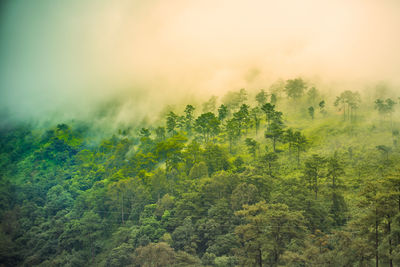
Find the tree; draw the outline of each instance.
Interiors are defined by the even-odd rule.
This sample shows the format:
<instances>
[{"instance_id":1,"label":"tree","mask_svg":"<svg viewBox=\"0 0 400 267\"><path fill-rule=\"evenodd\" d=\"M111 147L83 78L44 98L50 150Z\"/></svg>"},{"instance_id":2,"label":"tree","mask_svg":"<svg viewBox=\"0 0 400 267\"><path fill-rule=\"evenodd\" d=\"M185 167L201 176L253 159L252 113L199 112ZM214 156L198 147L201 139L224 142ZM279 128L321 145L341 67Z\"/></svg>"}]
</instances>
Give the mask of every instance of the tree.
<instances>
[{"instance_id":1,"label":"tree","mask_svg":"<svg viewBox=\"0 0 400 267\"><path fill-rule=\"evenodd\" d=\"M239 126L239 122L234 118L231 119L226 122L226 129L229 141L229 149L232 154L232 148L233 144L240 136Z\"/></svg>"},{"instance_id":2,"label":"tree","mask_svg":"<svg viewBox=\"0 0 400 267\"><path fill-rule=\"evenodd\" d=\"M307 87L305 82L300 78L295 78L297 79L288 80L286 81L285 90L286 93L288 97L293 99L297 99L303 96L304 92L306 88Z\"/></svg>"},{"instance_id":3,"label":"tree","mask_svg":"<svg viewBox=\"0 0 400 267\"><path fill-rule=\"evenodd\" d=\"M206 143L209 141L209 138L214 136L218 134L220 130L220 122L216 116L211 112L201 114L196 120L195 123L195 130L199 133L203 135L203 138Z\"/></svg>"},{"instance_id":4,"label":"tree","mask_svg":"<svg viewBox=\"0 0 400 267\"><path fill-rule=\"evenodd\" d=\"M254 139L250 138L246 138L245 142L249 152L253 157L254 160L256 157L256 153L258 149L259 145Z\"/></svg>"},{"instance_id":5,"label":"tree","mask_svg":"<svg viewBox=\"0 0 400 267\"><path fill-rule=\"evenodd\" d=\"M212 96L209 100L204 103L203 104L203 113L212 112L214 112L216 108L216 104L217 98L216 96Z\"/></svg>"},{"instance_id":6,"label":"tree","mask_svg":"<svg viewBox=\"0 0 400 267\"><path fill-rule=\"evenodd\" d=\"M262 89L259 93L258 92L256 96L255 97L256 101L257 101L259 106L263 106L266 102L267 100L267 96L266 92Z\"/></svg>"},{"instance_id":7,"label":"tree","mask_svg":"<svg viewBox=\"0 0 400 267\"><path fill-rule=\"evenodd\" d=\"M189 176L192 179L197 179L203 177L208 177L208 169L207 165L203 162L198 162L200 163L195 164L190 171Z\"/></svg>"},{"instance_id":8,"label":"tree","mask_svg":"<svg viewBox=\"0 0 400 267\"><path fill-rule=\"evenodd\" d=\"M316 103L317 98L319 97L319 93L317 89L315 87L311 87L307 92L307 94L308 100L311 105L315 105Z\"/></svg>"},{"instance_id":9,"label":"tree","mask_svg":"<svg viewBox=\"0 0 400 267\"><path fill-rule=\"evenodd\" d=\"M267 166L267 172L271 177L275 177L273 175L273 168L275 164L276 166L276 162L278 158L277 154L273 152L267 152L266 154L261 157L260 162L262 163L263 167L266 166Z\"/></svg>"},{"instance_id":10,"label":"tree","mask_svg":"<svg viewBox=\"0 0 400 267\"><path fill-rule=\"evenodd\" d=\"M94 259L98 250L98 242L95 242L104 234L102 230L102 221L99 215L91 211L87 211L89 212L84 212L81 218L77 219L70 220L64 227L64 231L59 237L59 244L67 251L78 250L82 250L83 248L87 248L86 252L86 256L93 265Z\"/></svg>"},{"instance_id":11,"label":"tree","mask_svg":"<svg viewBox=\"0 0 400 267\"><path fill-rule=\"evenodd\" d=\"M300 164L300 152L305 150L306 146L307 146L308 142L305 136L299 131L295 131L293 135L293 146L296 150L297 152L297 161L298 167Z\"/></svg>"},{"instance_id":12,"label":"tree","mask_svg":"<svg viewBox=\"0 0 400 267\"><path fill-rule=\"evenodd\" d=\"M259 107L256 107L252 109L251 110L250 114L251 112L252 121L253 121L256 132L256 136L257 135L260 125L261 120L260 115L261 111Z\"/></svg>"},{"instance_id":13,"label":"tree","mask_svg":"<svg viewBox=\"0 0 400 267\"><path fill-rule=\"evenodd\" d=\"M274 105L277 103L277 98L276 94L272 93L270 96L270 102L273 106Z\"/></svg>"},{"instance_id":14,"label":"tree","mask_svg":"<svg viewBox=\"0 0 400 267\"><path fill-rule=\"evenodd\" d=\"M335 151L334 155L327 159L327 177L331 179L331 195L332 202L331 211L333 219L336 225L343 225L346 219L343 213L346 209L346 207L342 196L339 194L338 187L341 183L340 177L344 174L343 164L340 159L336 151Z\"/></svg>"},{"instance_id":15,"label":"tree","mask_svg":"<svg viewBox=\"0 0 400 267\"><path fill-rule=\"evenodd\" d=\"M176 250L183 250L188 253L190 254L194 254L196 250L197 246L196 241L197 241L197 237L195 233L195 230L190 217L186 217L184 220L182 225L177 227L172 234L173 246Z\"/></svg>"},{"instance_id":16,"label":"tree","mask_svg":"<svg viewBox=\"0 0 400 267\"><path fill-rule=\"evenodd\" d=\"M245 129L247 133L247 129L249 128L251 120L250 121L249 106L245 104L243 104L237 112L233 113L233 117L237 124L238 136L240 137L242 133L242 129Z\"/></svg>"},{"instance_id":17,"label":"tree","mask_svg":"<svg viewBox=\"0 0 400 267\"><path fill-rule=\"evenodd\" d=\"M232 166L233 164L235 171L235 172L240 173L244 172L246 169L246 167L244 165L244 161L242 157L241 156L237 156L233 162Z\"/></svg>"},{"instance_id":18,"label":"tree","mask_svg":"<svg viewBox=\"0 0 400 267\"><path fill-rule=\"evenodd\" d=\"M245 89L243 88L239 90L241 91L235 92L231 92L233 91L228 92L222 99L225 106L226 105L227 106L228 110L233 111L238 109L241 105L247 101L247 93Z\"/></svg>"},{"instance_id":19,"label":"tree","mask_svg":"<svg viewBox=\"0 0 400 267\"><path fill-rule=\"evenodd\" d=\"M311 106L308 108L308 112L312 120L314 119L314 107Z\"/></svg>"},{"instance_id":20,"label":"tree","mask_svg":"<svg viewBox=\"0 0 400 267\"><path fill-rule=\"evenodd\" d=\"M69 209L70 209L73 204L73 200L71 195L68 191L64 190L62 186L61 185L57 185L50 188L47 193L47 197L46 210L48 214L49 215L54 216L58 212L62 210Z\"/></svg>"},{"instance_id":21,"label":"tree","mask_svg":"<svg viewBox=\"0 0 400 267\"><path fill-rule=\"evenodd\" d=\"M284 131L283 130L283 123L279 120L273 120L273 121L270 125L270 126L265 133L265 138L270 139L272 140L273 146L273 151L276 152L276 142L280 140Z\"/></svg>"},{"instance_id":22,"label":"tree","mask_svg":"<svg viewBox=\"0 0 400 267\"><path fill-rule=\"evenodd\" d=\"M188 144L187 144L186 148L184 152L184 159L186 167L186 171L188 175L190 171L195 164L200 162L202 159L202 155L203 151L200 144L196 140L192 140L192 142Z\"/></svg>"},{"instance_id":23,"label":"tree","mask_svg":"<svg viewBox=\"0 0 400 267\"><path fill-rule=\"evenodd\" d=\"M165 140L165 127L160 126L158 127L157 127L155 131L156 131L157 140L161 141L164 140Z\"/></svg>"},{"instance_id":24,"label":"tree","mask_svg":"<svg viewBox=\"0 0 400 267\"><path fill-rule=\"evenodd\" d=\"M269 103L265 103L261 108L264 112L266 116L267 125L269 128L270 124L270 123L274 115L275 111L275 106Z\"/></svg>"},{"instance_id":25,"label":"tree","mask_svg":"<svg viewBox=\"0 0 400 267\"><path fill-rule=\"evenodd\" d=\"M204 155L203 155L205 163L207 164L208 168L208 174L211 175L215 172L222 170L227 170L229 169L229 165L227 151L226 151L219 145L208 143L205 148Z\"/></svg>"},{"instance_id":26,"label":"tree","mask_svg":"<svg viewBox=\"0 0 400 267\"><path fill-rule=\"evenodd\" d=\"M290 211L287 205L281 204L266 204L264 200L253 205L244 205L242 210L235 212L236 215L242 218L244 223L236 227L235 232L240 240L241 246L237 251L241 264L249 266L263 266L266 261L271 266L277 266L284 251L291 242L297 239L301 240L305 232L304 221L303 215L297 211Z\"/></svg>"},{"instance_id":27,"label":"tree","mask_svg":"<svg viewBox=\"0 0 400 267\"><path fill-rule=\"evenodd\" d=\"M176 122L178 123L176 124L177 128L179 128L180 131L184 131L186 128L186 120L185 116L181 115L183 116L178 116Z\"/></svg>"},{"instance_id":28,"label":"tree","mask_svg":"<svg viewBox=\"0 0 400 267\"><path fill-rule=\"evenodd\" d=\"M148 181L149 179L149 185L151 189L151 193L153 198L159 201L162 196L168 191L169 187L167 179L166 174L163 170L158 169L153 173L149 176Z\"/></svg>"},{"instance_id":29,"label":"tree","mask_svg":"<svg viewBox=\"0 0 400 267\"><path fill-rule=\"evenodd\" d=\"M122 266L128 266L132 264L132 255L134 251L134 247L130 244L124 243L123 244L119 246L112 249L110 253L107 257L107 266L113 267Z\"/></svg>"},{"instance_id":30,"label":"tree","mask_svg":"<svg viewBox=\"0 0 400 267\"><path fill-rule=\"evenodd\" d=\"M339 108L339 111L342 111L343 109L343 120L347 119L346 118L346 114L345 110L346 112L345 99L341 96L337 96L335 102L334 101L334 106Z\"/></svg>"},{"instance_id":31,"label":"tree","mask_svg":"<svg viewBox=\"0 0 400 267\"><path fill-rule=\"evenodd\" d=\"M350 121L353 122L356 120L356 110L358 109L361 102L361 98L359 93L357 92L351 92L347 98L347 102L349 107L350 112L349 117L350 115Z\"/></svg>"},{"instance_id":32,"label":"tree","mask_svg":"<svg viewBox=\"0 0 400 267\"><path fill-rule=\"evenodd\" d=\"M356 117L355 112L358 108L361 101L361 100L360 96L358 92L354 92L347 90L340 94L340 96L337 96L335 101L334 104L335 107L339 107L339 111L343 110L343 119L345 120L354 121ZM346 112L347 109L347 114Z\"/></svg>"},{"instance_id":33,"label":"tree","mask_svg":"<svg viewBox=\"0 0 400 267\"><path fill-rule=\"evenodd\" d=\"M339 177L344 174L343 164L340 160L337 152L335 151L333 156L329 157L327 160L327 176L331 178L331 186L334 191L335 191L340 183Z\"/></svg>"},{"instance_id":34,"label":"tree","mask_svg":"<svg viewBox=\"0 0 400 267\"><path fill-rule=\"evenodd\" d=\"M185 124L186 132L187 130L190 135L193 125L193 113L195 109L192 105L187 105L185 108Z\"/></svg>"},{"instance_id":35,"label":"tree","mask_svg":"<svg viewBox=\"0 0 400 267\"><path fill-rule=\"evenodd\" d=\"M239 91L239 94L240 104L246 103L248 94L245 88L241 88Z\"/></svg>"},{"instance_id":36,"label":"tree","mask_svg":"<svg viewBox=\"0 0 400 267\"><path fill-rule=\"evenodd\" d=\"M392 115L394 111L394 107L396 103L396 102L389 98L388 97L385 101L381 99L377 99L375 102L375 109L377 109L379 113L382 117L386 117L384 116L389 115L390 117L390 123L392 131L393 131L393 128Z\"/></svg>"},{"instance_id":37,"label":"tree","mask_svg":"<svg viewBox=\"0 0 400 267\"><path fill-rule=\"evenodd\" d=\"M231 203L232 209L236 211L242 209L244 204L245 205L252 205L259 201L259 193L257 187L252 184L242 183L236 187L232 193L231 198Z\"/></svg>"},{"instance_id":38,"label":"tree","mask_svg":"<svg viewBox=\"0 0 400 267\"><path fill-rule=\"evenodd\" d=\"M308 182L310 191L314 191L315 195L315 199L317 199L320 185L319 184L320 179L325 176L324 171L323 173L325 162L326 162L325 158L322 157L316 154L313 154L310 158L306 160L305 164L304 175L307 182Z\"/></svg>"},{"instance_id":39,"label":"tree","mask_svg":"<svg viewBox=\"0 0 400 267\"><path fill-rule=\"evenodd\" d=\"M225 104L220 104L222 105L218 108L218 118L221 122L225 120L227 118L228 114L228 110L227 106L223 105Z\"/></svg>"},{"instance_id":40,"label":"tree","mask_svg":"<svg viewBox=\"0 0 400 267\"><path fill-rule=\"evenodd\" d=\"M399 170L397 169L396 171L384 178L384 190L383 194L386 198L384 199L386 218L386 235L388 250L389 265L393 267L393 260L397 265L400 263L399 258L399 252L397 248L400 244L400 179Z\"/></svg>"},{"instance_id":41,"label":"tree","mask_svg":"<svg viewBox=\"0 0 400 267\"><path fill-rule=\"evenodd\" d=\"M291 154L294 148L296 150L297 154L296 159L297 157L297 163L299 167L300 163L300 152L305 150L306 146L308 142L305 136L299 131L294 131L290 128L284 132L283 139L283 141L289 143L289 154Z\"/></svg>"},{"instance_id":42,"label":"tree","mask_svg":"<svg viewBox=\"0 0 400 267\"><path fill-rule=\"evenodd\" d=\"M183 136L179 135L176 135L163 141L157 144L156 148L156 152L159 158L163 160L165 160L166 166L166 168L169 172L171 169L175 169L177 168L177 164L182 161L182 149L184 148L184 144L187 140L187 138Z\"/></svg>"},{"instance_id":43,"label":"tree","mask_svg":"<svg viewBox=\"0 0 400 267\"><path fill-rule=\"evenodd\" d=\"M280 98L285 89L285 81L281 79L279 79L276 81L270 86L269 91L273 94L278 98Z\"/></svg>"},{"instance_id":44,"label":"tree","mask_svg":"<svg viewBox=\"0 0 400 267\"><path fill-rule=\"evenodd\" d=\"M174 251L167 243L162 242L158 243L151 243L146 246L139 247L135 250L135 254L133 258L134 266L149 267L157 267L170 266L175 263L175 258L176 256Z\"/></svg>"},{"instance_id":45,"label":"tree","mask_svg":"<svg viewBox=\"0 0 400 267\"><path fill-rule=\"evenodd\" d=\"M172 110L167 116L167 131L172 135L174 135L176 133L175 128L177 127L177 123L178 117Z\"/></svg>"},{"instance_id":46,"label":"tree","mask_svg":"<svg viewBox=\"0 0 400 267\"><path fill-rule=\"evenodd\" d=\"M361 192L362 199L358 205L365 210L355 223L361 234L362 234L367 238L367 242L371 242L373 244L375 257L375 265L379 267L379 255L380 257L379 249L381 238L380 226L384 218L380 204L380 195L379 193L381 185L380 186L380 181L375 181L366 183Z\"/></svg>"},{"instance_id":47,"label":"tree","mask_svg":"<svg viewBox=\"0 0 400 267\"><path fill-rule=\"evenodd\" d=\"M149 129L147 128L141 128L140 132L139 133L141 145L140 143L140 149L143 153L147 153L151 152L152 149L154 144L153 141L150 136L151 136L151 133Z\"/></svg>"},{"instance_id":48,"label":"tree","mask_svg":"<svg viewBox=\"0 0 400 267\"><path fill-rule=\"evenodd\" d=\"M325 105L325 101L323 100L321 101L320 101L318 105L319 107L320 113L324 115L326 114Z\"/></svg>"},{"instance_id":49,"label":"tree","mask_svg":"<svg viewBox=\"0 0 400 267\"><path fill-rule=\"evenodd\" d=\"M148 128L141 128L140 133L139 131L139 135L143 138L143 137L146 138L150 137L151 134Z\"/></svg>"}]
</instances>

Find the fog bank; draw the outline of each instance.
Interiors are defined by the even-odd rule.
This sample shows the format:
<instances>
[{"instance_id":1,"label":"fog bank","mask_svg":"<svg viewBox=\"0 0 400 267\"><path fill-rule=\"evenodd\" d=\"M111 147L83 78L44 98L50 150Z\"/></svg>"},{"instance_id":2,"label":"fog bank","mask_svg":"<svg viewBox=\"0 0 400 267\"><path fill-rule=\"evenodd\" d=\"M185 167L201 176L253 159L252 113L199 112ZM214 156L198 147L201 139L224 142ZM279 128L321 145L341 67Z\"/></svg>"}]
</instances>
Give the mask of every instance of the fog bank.
<instances>
[{"instance_id":1,"label":"fog bank","mask_svg":"<svg viewBox=\"0 0 400 267\"><path fill-rule=\"evenodd\" d=\"M329 90L348 88L360 89L383 80L397 89L400 83L400 15L400 2L395 0L339 0L335 1L313 0L298 0L264 1L260 0L214 1L209 0L197 1L174 0L168 1L127 1L53 1L49 0L33 1L9 0L1 5L0 28L0 104L11 118L69 118L90 116L97 105L116 98L123 107L116 113L119 120L142 118L159 112L163 106L183 99L190 102L194 97L206 97L210 95L221 95L229 90L266 88L278 78L286 79L299 76L328 85Z\"/></svg>"}]
</instances>

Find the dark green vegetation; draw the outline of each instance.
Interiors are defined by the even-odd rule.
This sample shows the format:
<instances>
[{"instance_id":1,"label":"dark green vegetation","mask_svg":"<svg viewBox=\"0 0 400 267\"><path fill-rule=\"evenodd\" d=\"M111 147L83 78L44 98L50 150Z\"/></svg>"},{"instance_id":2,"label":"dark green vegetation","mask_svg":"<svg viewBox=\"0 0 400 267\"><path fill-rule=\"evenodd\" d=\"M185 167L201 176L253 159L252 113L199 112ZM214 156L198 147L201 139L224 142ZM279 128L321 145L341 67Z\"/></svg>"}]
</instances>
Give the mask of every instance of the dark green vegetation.
<instances>
[{"instance_id":1,"label":"dark green vegetation","mask_svg":"<svg viewBox=\"0 0 400 267\"><path fill-rule=\"evenodd\" d=\"M228 93L219 105L215 97L198 108L192 105L167 112L156 125L144 125L137 129L121 129L112 136L103 136L102 142L93 142L89 123L61 123L45 129L18 124L3 126L0 133L0 192L0 266L280 266L400 266L400 165L398 100L392 96L368 97L348 90L335 96L326 96L300 79L294 79L274 88L272 92L261 91L250 97L245 89Z\"/></svg>"}]
</instances>

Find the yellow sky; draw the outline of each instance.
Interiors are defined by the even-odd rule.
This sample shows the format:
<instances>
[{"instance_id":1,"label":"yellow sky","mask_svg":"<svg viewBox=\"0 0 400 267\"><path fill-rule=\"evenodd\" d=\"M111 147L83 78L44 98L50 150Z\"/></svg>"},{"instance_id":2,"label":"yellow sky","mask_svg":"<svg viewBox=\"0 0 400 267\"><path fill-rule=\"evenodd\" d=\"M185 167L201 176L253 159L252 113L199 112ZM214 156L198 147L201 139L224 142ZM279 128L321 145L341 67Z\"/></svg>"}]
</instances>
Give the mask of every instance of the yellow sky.
<instances>
[{"instance_id":1,"label":"yellow sky","mask_svg":"<svg viewBox=\"0 0 400 267\"><path fill-rule=\"evenodd\" d=\"M15 0L3 4L0 28L0 71L0 86L3 105L49 110L65 106L87 105L97 100L120 94L147 95L141 102L153 98L159 101L169 101L179 96L195 94L221 94L227 91L242 88L265 88L278 78L288 79L298 76L329 82L335 81L350 86L375 82L383 80L393 84L400 84L400 2L396 0L244 0L220 0L116 1L23 1Z\"/></svg>"}]
</instances>

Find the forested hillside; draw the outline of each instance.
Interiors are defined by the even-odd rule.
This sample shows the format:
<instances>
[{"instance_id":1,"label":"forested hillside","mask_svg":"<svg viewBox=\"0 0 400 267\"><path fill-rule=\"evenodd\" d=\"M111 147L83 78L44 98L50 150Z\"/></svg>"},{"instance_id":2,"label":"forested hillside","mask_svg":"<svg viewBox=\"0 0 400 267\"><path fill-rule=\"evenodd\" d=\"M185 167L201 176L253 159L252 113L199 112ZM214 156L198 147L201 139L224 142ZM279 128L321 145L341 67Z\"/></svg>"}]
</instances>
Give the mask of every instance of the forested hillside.
<instances>
[{"instance_id":1,"label":"forested hillside","mask_svg":"<svg viewBox=\"0 0 400 267\"><path fill-rule=\"evenodd\" d=\"M98 130L92 121L60 121L45 127L32 124L4 122L0 132L0 218L0 266L376 266L400 266L400 128L398 96L378 88L369 95L350 90L327 94L297 78L265 91L249 92L244 89L229 92L221 98L214 97L199 106L189 104L168 109L151 124L143 122L139 127L122 127L109 136Z\"/></svg>"}]
</instances>

